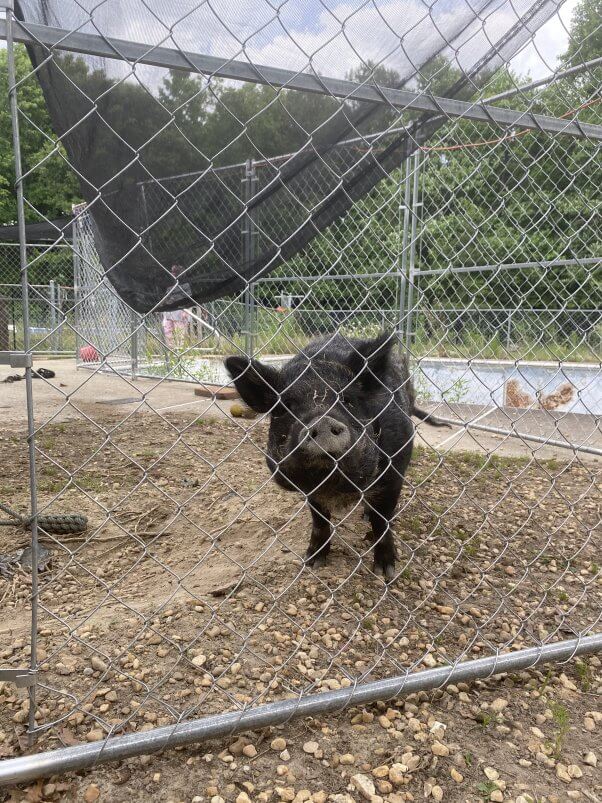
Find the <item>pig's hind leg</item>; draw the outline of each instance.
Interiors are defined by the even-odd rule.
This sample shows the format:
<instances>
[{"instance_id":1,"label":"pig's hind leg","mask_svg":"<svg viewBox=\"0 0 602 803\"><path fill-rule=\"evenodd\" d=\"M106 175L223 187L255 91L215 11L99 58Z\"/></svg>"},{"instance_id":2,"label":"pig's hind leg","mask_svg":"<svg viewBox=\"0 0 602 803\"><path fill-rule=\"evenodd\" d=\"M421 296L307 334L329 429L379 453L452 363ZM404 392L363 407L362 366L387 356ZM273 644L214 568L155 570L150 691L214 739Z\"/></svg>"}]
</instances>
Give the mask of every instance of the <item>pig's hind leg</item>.
<instances>
[{"instance_id":1,"label":"pig's hind leg","mask_svg":"<svg viewBox=\"0 0 602 803\"><path fill-rule=\"evenodd\" d=\"M331 512L322 504L310 499L309 502L312 519L312 529L310 542L306 554L306 563L314 568L317 568L326 564L328 555L330 551L332 530L331 523Z\"/></svg>"}]
</instances>

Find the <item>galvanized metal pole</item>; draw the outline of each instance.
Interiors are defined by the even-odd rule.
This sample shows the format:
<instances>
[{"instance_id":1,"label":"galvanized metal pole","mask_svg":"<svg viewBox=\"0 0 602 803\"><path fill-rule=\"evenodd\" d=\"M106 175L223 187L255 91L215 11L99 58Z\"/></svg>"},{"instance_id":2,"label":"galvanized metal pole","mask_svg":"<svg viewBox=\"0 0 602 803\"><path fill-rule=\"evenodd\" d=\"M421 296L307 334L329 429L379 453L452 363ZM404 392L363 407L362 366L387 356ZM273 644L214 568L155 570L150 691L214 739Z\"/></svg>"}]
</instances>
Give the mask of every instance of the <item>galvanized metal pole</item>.
<instances>
[{"instance_id":1,"label":"galvanized metal pole","mask_svg":"<svg viewBox=\"0 0 602 803\"><path fill-rule=\"evenodd\" d=\"M11 300L11 315L13 331L13 350L17 351L17 320L15 308L15 300L13 297Z\"/></svg>"},{"instance_id":2,"label":"galvanized metal pole","mask_svg":"<svg viewBox=\"0 0 602 803\"><path fill-rule=\"evenodd\" d=\"M65 288L59 284L57 286L57 312L60 317L60 323L57 332L57 351L62 354L63 348L63 341L64 325L66 318L64 311L67 294Z\"/></svg>"},{"instance_id":3,"label":"galvanized metal pole","mask_svg":"<svg viewBox=\"0 0 602 803\"><path fill-rule=\"evenodd\" d=\"M142 182L139 184L140 188L142 202L142 206L144 214L145 225L147 234L149 251L153 252L153 248L152 231L150 227L150 221L148 211L148 206L145 185L146 182Z\"/></svg>"},{"instance_id":4,"label":"galvanized metal pole","mask_svg":"<svg viewBox=\"0 0 602 803\"><path fill-rule=\"evenodd\" d=\"M415 268L416 242L418 227L419 201L419 176L421 161L421 153L418 149L414 154L413 161L413 181L411 203L411 231L408 276L407 318L406 337L406 346L410 351L413 339L413 315Z\"/></svg>"},{"instance_id":5,"label":"galvanized metal pole","mask_svg":"<svg viewBox=\"0 0 602 803\"><path fill-rule=\"evenodd\" d=\"M249 203L256 191L257 179L254 161L250 158L245 164L245 174L243 180L243 198L246 208L242 223L242 244L243 260L246 265L252 264L255 253L255 232L252 214L248 207ZM253 357L255 334L255 313L254 286L253 282L247 282L244 294L243 327L243 332L245 339L245 352L249 357Z\"/></svg>"},{"instance_id":6,"label":"galvanized metal pole","mask_svg":"<svg viewBox=\"0 0 602 803\"><path fill-rule=\"evenodd\" d=\"M400 180L403 175L404 196L399 208L401 213L403 209L403 224L401 242L401 248L398 261L398 270L399 274L398 289L398 309L399 315L397 325L397 330L400 341L405 340L404 331L404 324L406 304L407 284L407 253L408 243L409 221L410 189L410 176L409 159L405 158L400 167Z\"/></svg>"},{"instance_id":7,"label":"galvanized metal pole","mask_svg":"<svg viewBox=\"0 0 602 803\"><path fill-rule=\"evenodd\" d=\"M536 667L549 662L565 662L582 655L602 650L602 633L573 639L457 663L352 686L343 689L293 698L198 719L110 738L101 742L90 743L7 760L0 762L0 785L21 783L56 774L88 768L99 764L154 752L187 744L232 736L240 732L284 724L295 718L335 713L351 706L365 705L381 700L385 701L416 692L443 688L448 685Z\"/></svg>"},{"instance_id":8,"label":"galvanized metal pole","mask_svg":"<svg viewBox=\"0 0 602 803\"><path fill-rule=\"evenodd\" d=\"M29 319L29 291L24 202L19 128L15 60L13 36L14 12L13 0L6 0L7 62L8 87L11 118L19 242L23 319L23 351L31 354ZM37 670L38 572L39 549L38 538L36 465L35 456L35 429L32 380L32 369L31 364L25 368L26 403L27 413L27 433L29 468L31 531L31 567L32 583L31 590L32 600L31 604L30 669L34 674ZM36 701L36 687L34 683L29 688L28 738L31 745L34 740Z\"/></svg>"},{"instance_id":9,"label":"galvanized metal pole","mask_svg":"<svg viewBox=\"0 0 602 803\"><path fill-rule=\"evenodd\" d=\"M136 380L138 373L138 346L139 316L134 310L130 310L130 368L131 378Z\"/></svg>"},{"instance_id":10,"label":"galvanized metal pole","mask_svg":"<svg viewBox=\"0 0 602 803\"><path fill-rule=\"evenodd\" d=\"M556 72L537 80L528 83L502 92L493 96L486 97L483 101L485 103L491 103L506 99L532 90L567 77L575 75L602 65L602 56L581 63L570 68Z\"/></svg>"},{"instance_id":11,"label":"galvanized metal pole","mask_svg":"<svg viewBox=\"0 0 602 803\"><path fill-rule=\"evenodd\" d=\"M472 429L510 437L515 437L522 441L528 441L538 443L544 446L561 448L570 450L575 453L580 452L597 456L602 457L602 449L594 446L589 446L583 443L579 444L559 440L554 438L518 431L514 429L507 429L486 424L476 423L482 418L487 416L481 415L476 418L474 422L454 419L437 414L437 418L440 422L448 424L455 427L459 427L458 434L463 430L467 431ZM496 408L491 408L487 415L494 412Z\"/></svg>"},{"instance_id":12,"label":"galvanized metal pole","mask_svg":"<svg viewBox=\"0 0 602 803\"><path fill-rule=\"evenodd\" d=\"M255 348L255 343L257 332L256 302L255 297L255 283L250 283L250 304L249 308L250 328L250 336L249 340L250 350L250 354L253 355ZM251 263L255 260L258 231L254 221L257 214L257 210L251 210L249 213L249 259ZM249 180L249 200L256 194L258 185L257 170L255 160L251 160L251 174Z\"/></svg>"},{"instance_id":13,"label":"galvanized metal pole","mask_svg":"<svg viewBox=\"0 0 602 803\"><path fill-rule=\"evenodd\" d=\"M436 268L416 271L416 274L422 276L434 276L448 274L450 275L464 273L492 271L497 272L509 270L514 270L536 268L542 269L555 268L564 268L583 267L595 269L602 266L602 257L590 257L586 258L559 259L530 261L515 263L500 263L481 265L477 265L458 267L447 266L442 268Z\"/></svg>"},{"instance_id":14,"label":"galvanized metal pole","mask_svg":"<svg viewBox=\"0 0 602 803\"><path fill-rule=\"evenodd\" d=\"M72 251L73 273L73 312L74 318L73 325L75 336L75 353L76 367L80 361L79 351L81 342L79 333L81 316L82 318L81 301L83 294L81 291L81 256L79 252L80 245L79 238L80 217L73 220L72 229Z\"/></svg>"},{"instance_id":15,"label":"galvanized metal pole","mask_svg":"<svg viewBox=\"0 0 602 803\"><path fill-rule=\"evenodd\" d=\"M368 82L356 82L304 72L283 69L241 61L223 56L213 56L166 47L127 41L96 33L91 34L27 22L18 24L17 33L18 41L32 45L41 45L53 49L120 60L209 75L213 78L222 78L261 84L273 87L332 96L340 99L382 104L404 111L413 109L490 124L495 123L505 127L516 127L602 141L602 126L571 119L554 118L529 111L500 108L483 102L465 101L432 95L418 90L388 88ZM0 40L6 36L6 27L0 19ZM526 20L517 21L516 26L524 29ZM551 15L554 4L549 4ZM497 42L498 49L504 42Z\"/></svg>"},{"instance_id":16,"label":"galvanized metal pole","mask_svg":"<svg viewBox=\"0 0 602 803\"><path fill-rule=\"evenodd\" d=\"M57 309L58 301L57 284L55 280L50 280L49 284L50 321L51 335L50 343L53 351L57 352Z\"/></svg>"},{"instance_id":17,"label":"galvanized metal pole","mask_svg":"<svg viewBox=\"0 0 602 803\"><path fill-rule=\"evenodd\" d=\"M0 351L8 351L10 348L10 342L9 305L9 301L12 301L8 295L8 290L5 296L4 291L0 296Z\"/></svg>"}]
</instances>

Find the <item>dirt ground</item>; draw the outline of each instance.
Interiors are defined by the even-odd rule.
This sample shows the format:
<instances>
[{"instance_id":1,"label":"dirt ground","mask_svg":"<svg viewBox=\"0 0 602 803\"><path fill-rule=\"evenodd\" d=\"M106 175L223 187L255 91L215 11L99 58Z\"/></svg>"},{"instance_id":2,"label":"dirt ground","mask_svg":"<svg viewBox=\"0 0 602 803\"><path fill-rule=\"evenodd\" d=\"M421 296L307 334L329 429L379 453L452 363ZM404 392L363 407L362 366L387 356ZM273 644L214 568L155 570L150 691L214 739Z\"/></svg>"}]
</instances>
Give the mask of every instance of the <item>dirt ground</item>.
<instances>
[{"instance_id":1,"label":"dirt ground","mask_svg":"<svg viewBox=\"0 0 602 803\"><path fill-rule=\"evenodd\" d=\"M40 578L38 750L98 741L107 733L129 733L206 715L391 676L601 631L600 461L572 457L486 454L481 436L471 436L473 449L434 449L432 429L424 426L395 524L400 576L388 587L372 573L367 528L358 508L344 515L336 528L330 565L315 572L302 563L311 519L301 499L271 484L262 453L267 432L263 422L230 419L223 404L219 413L172 398L161 416L125 404L111 407L86 398L57 415L45 408L37 440L40 513L85 513L90 523L84 536L44 536L53 560ZM125 761L0 792L0 800L23 801L286 801L399 803L404 800L497 801L601 800L602 666L598 656L585 656L570 663L510 674L288 724L283 727ZM20 569L0 583L0 662L3 667L23 667L28 661L30 574ZM27 511L28 477L22 420L10 420L0 435L0 500ZM0 758L9 758L26 752L27 692L0 683ZM0 526L0 555L27 545L27 532Z\"/></svg>"}]
</instances>

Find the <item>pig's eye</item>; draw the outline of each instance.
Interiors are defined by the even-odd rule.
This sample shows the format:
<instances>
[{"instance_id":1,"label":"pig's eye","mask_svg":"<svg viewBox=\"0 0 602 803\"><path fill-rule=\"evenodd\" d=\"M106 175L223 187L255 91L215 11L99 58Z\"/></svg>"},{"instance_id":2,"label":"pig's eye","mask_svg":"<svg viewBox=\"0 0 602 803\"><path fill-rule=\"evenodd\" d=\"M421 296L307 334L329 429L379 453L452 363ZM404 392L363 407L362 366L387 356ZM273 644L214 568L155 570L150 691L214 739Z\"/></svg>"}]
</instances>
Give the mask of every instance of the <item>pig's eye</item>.
<instances>
[{"instance_id":1,"label":"pig's eye","mask_svg":"<svg viewBox=\"0 0 602 803\"><path fill-rule=\"evenodd\" d=\"M291 402L286 401L284 402L279 402L276 406L271 413L271 417L278 418L290 413L293 412L293 406Z\"/></svg>"}]
</instances>

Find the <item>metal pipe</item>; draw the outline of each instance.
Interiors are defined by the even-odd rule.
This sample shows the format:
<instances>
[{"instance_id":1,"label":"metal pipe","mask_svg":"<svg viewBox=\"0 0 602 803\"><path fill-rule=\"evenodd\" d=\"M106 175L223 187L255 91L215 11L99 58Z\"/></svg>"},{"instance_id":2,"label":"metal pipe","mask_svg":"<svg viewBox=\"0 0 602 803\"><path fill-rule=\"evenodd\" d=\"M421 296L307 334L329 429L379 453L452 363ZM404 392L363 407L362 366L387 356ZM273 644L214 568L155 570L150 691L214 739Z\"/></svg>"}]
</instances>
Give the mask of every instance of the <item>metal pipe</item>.
<instances>
[{"instance_id":1,"label":"metal pipe","mask_svg":"<svg viewBox=\"0 0 602 803\"><path fill-rule=\"evenodd\" d=\"M364 273L351 274L343 273L334 275L324 274L313 275L285 276L281 277L267 276L257 280L256 284L273 283L300 282L331 281L335 281L355 279L363 279L398 278L402 275L400 270L392 270L384 272ZM403 211L403 202L399 204L399 211Z\"/></svg>"},{"instance_id":2,"label":"metal pipe","mask_svg":"<svg viewBox=\"0 0 602 803\"><path fill-rule=\"evenodd\" d=\"M241 180L241 199L244 205L245 210L241 220L241 251L243 263L251 264L251 260L250 229L251 225L249 211L249 202L251 197L250 182L252 167L252 160L248 159L245 163L243 170L243 177ZM250 308L251 284L247 281L244 289L243 298L242 333L244 336L244 347L246 356L250 359L252 355L251 332L251 315Z\"/></svg>"},{"instance_id":3,"label":"metal pipe","mask_svg":"<svg viewBox=\"0 0 602 803\"><path fill-rule=\"evenodd\" d=\"M63 243L50 243L41 243L31 242L27 244L31 248L35 249L37 248L54 251L56 249L68 249L71 247L67 244ZM0 248L13 248L19 243L11 242L0 241Z\"/></svg>"},{"instance_id":4,"label":"metal pipe","mask_svg":"<svg viewBox=\"0 0 602 803\"><path fill-rule=\"evenodd\" d=\"M406 342L406 347L410 350L412 342L412 337L414 292L415 270L416 240L417 235L419 192L420 150L418 150L414 153L413 164L413 179L411 209L411 224L410 247L408 274L407 311Z\"/></svg>"},{"instance_id":5,"label":"metal pipe","mask_svg":"<svg viewBox=\"0 0 602 803\"><path fill-rule=\"evenodd\" d=\"M245 206L245 212L242 219L242 254L243 262L248 265L252 264L255 257L255 245L256 229L254 223L253 214L249 206L250 202L256 193L257 177L253 159L248 159L244 167L244 176L242 180L242 199ZM253 356L255 336L255 283L247 281L243 296L244 307L242 332L245 338L245 353L249 358Z\"/></svg>"},{"instance_id":6,"label":"metal pipe","mask_svg":"<svg viewBox=\"0 0 602 803\"><path fill-rule=\"evenodd\" d=\"M13 349L17 351L17 325L15 307L15 299L11 299L11 311L13 331Z\"/></svg>"},{"instance_id":7,"label":"metal pipe","mask_svg":"<svg viewBox=\"0 0 602 803\"><path fill-rule=\"evenodd\" d=\"M75 312L74 328L75 342L75 353L76 367L79 367L80 357L80 348L82 344L80 337L80 320L82 316L81 303L81 284L82 280L81 273L81 262L79 234L80 217L73 220L72 229L72 252L73 274L73 305Z\"/></svg>"},{"instance_id":8,"label":"metal pipe","mask_svg":"<svg viewBox=\"0 0 602 803\"><path fill-rule=\"evenodd\" d=\"M86 769L101 763L151 753L167 748L231 736L239 732L283 724L294 718L337 712L350 706L365 705L381 700L388 700L415 692L442 688L449 684L489 677L499 673L529 669L548 662L563 662L584 654L602 650L602 633L501 654L358 685L343 689L275 702L244 710L209 716L204 718L111 738L101 743L85 744L7 760L0 762L0 785L28 782L39 778L70 771Z\"/></svg>"},{"instance_id":9,"label":"metal pipe","mask_svg":"<svg viewBox=\"0 0 602 803\"><path fill-rule=\"evenodd\" d=\"M366 82L362 83L254 64L227 58L195 53L65 29L14 20L16 27L14 40L25 44L131 62L205 74L209 76L260 84L280 88L327 95L345 100L384 104L403 110L412 109L509 127L515 127L602 140L602 126L497 107L477 102L468 102L405 89L391 89ZM6 23L0 20L0 38L6 38Z\"/></svg>"},{"instance_id":10,"label":"metal pipe","mask_svg":"<svg viewBox=\"0 0 602 803\"><path fill-rule=\"evenodd\" d=\"M397 328L400 339L405 340L404 333L404 324L407 288L407 253L409 221L410 189L411 189L410 178L410 167L409 158L402 161L400 169L404 175L403 219L403 224L400 259L398 259L398 272L399 276L398 289L399 296L398 301L398 319Z\"/></svg>"},{"instance_id":11,"label":"metal pipe","mask_svg":"<svg viewBox=\"0 0 602 803\"><path fill-rule=\"evenodd\" d=\"M220 332L214 327L206 321L201 317L195 314L189 310L187 310L188 315L194 320L202 327L208 329L211 333L217 337L220 337Z\"/></svg>"},{"instance_id":12,"label":"metal pipe","mask_svg":"<svg viewBox=\"0 0 602 803\"><path fill-rule=\"evenodd\" d=\"M27 251L21 156L14 49L13 25L15 21L13 0L6 0L6 19L4 25L6 29L8 90L10 103L17 210L22 297L23 335L23 352L31 353L29 314L29 297ZM30 640L30 669L34 674L37 670L38 571L39 552L38 533L37 490L35 454L35 426L33 402L32 370L31 365L25 368L25 383L26 397L30 503L31 509L30 527L31 533L31 617ZM31 746L35 729L36 695L36 688L35 683L29 687L28 739Z\"/></svg>"},{"instance_id":13,"label":"metal pipe","mask_svg":"<svg viewBox=\"0 0 602 803\"><path fill-rule=\"evenodd\" d=\"M49 311L50 315L51 341L50 340L52 351L58 351L57 340L57 336L58 332L57 327L57 316L58 300L57 283L52 278L49 282L49 303L50 307Z\"/></svg>"},{"instance_id":14,"label":"metal pipe","mask_svg":"<svg viewBox=\"0 0 602 803\"><path fill-rule=\"evenodd\" d=\"M150 218L148 212L148 206L146 194L146 189L145 185L149 182L139 182L138 185L140 188L143 212L144 214L145 226L146 234L148 238L148 248L152 253L154 248L152 233ZM153 183L157 183L155 179Z\"/></svg>"},{"instance_id":15,"label":"metal pipe","mask_svg":"<svg viewBox=\"0 0 602 803\"><path fill-rule=\"evenodd\" d=\"M132 309L130 309L130 376L132 380L136 380L138 376L138 371L139 331L141 324L138 313L137 313Z\"/></svg>"},{"instance_id":16,"label":"metal pipe","mask_svg":"<svg viewBox=\"0 0 602 803\"><path fill-rule=\"evenodd\" d=\"M602 64L602 57L598 57L565 70L555 72L543 78L536 80L524 85L507 90L496 95L485 98L482 102L489 103L496 102L539 87L564 78L584 71Z\"/></svg>"},{"instance_id":17,"label":"metal pipe","mask_svg":"<svg viewBox=\"0 0 602 803\"><path fill-rule=\"evenodd\" d=\"M535 442L548 446L552 446L567 449L576 452L581 452L602 457L602 448L593 447L584 445L578 445L567 442L532 434L519 432L483 424L462 421L441 416L437 414L437 419L442 422L462 429L475 429ZM497 408L492 408L492 412Z\"/></svg>"},{"instance_id":18,"label":"metal pipe","mask_svg":"<svg viewBox=\"0 0 602 803\"><path fill-rule=\"evenodd\" d=\"M545 260L517 263L491 264L487 265L460 267L456 268L449 266L444 268L416 271L415 275L424 276L487 271L492 270L509 270L531 268L565 267L597 265L602 265L602 257L581 258L568 259Z\"/></svg>"}]
</instances>

